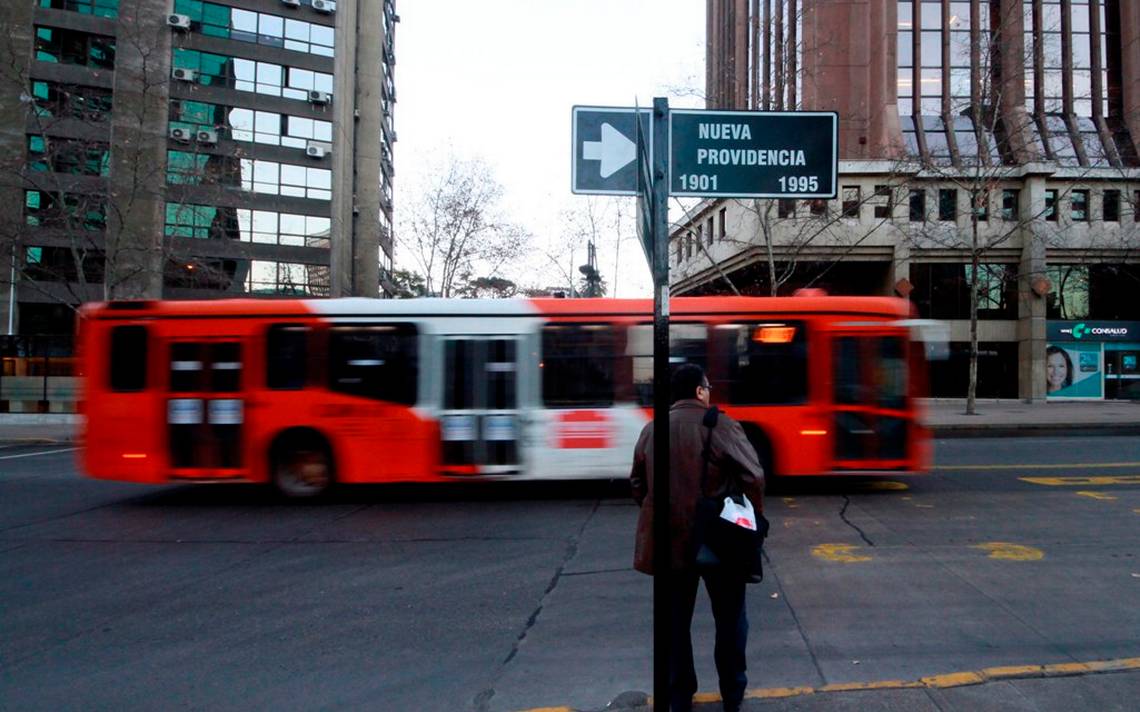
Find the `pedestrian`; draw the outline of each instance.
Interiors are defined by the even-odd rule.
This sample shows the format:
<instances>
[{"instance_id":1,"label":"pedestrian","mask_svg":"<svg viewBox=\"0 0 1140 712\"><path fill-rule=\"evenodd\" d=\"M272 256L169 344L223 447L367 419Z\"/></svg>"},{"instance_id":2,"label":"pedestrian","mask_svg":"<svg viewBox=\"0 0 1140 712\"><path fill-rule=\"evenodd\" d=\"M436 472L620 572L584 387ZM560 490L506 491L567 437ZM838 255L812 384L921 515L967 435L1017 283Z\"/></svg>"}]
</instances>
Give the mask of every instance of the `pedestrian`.
<instances>
[{"instance_id":1,"label":"pedestrian","mask_svg":"<svg viewBox=\"0 0 1140 712\"><path fill-rule=\"evenodd\" d=\"M716 629L714 655L724 710L739 710L747 683L745 654L748 628L745 606L745 574L717 570L697 571L694 533L697 503L702 496L723 497L732 491L745 493L759 516L763 511L764 474L755 451L738 422L721 413L711 430L702 423L710 407L711 387L702 368L694 364L683 364L672 374L672 405L669 412L669 478L672 588L671 595L671 620L670 705L673 712L690 710L698 685L693 661L691 625L699 579L703 579L710 599ZM653 523L653 422L648 423L642 431L635 450L630 478L633 496L640 508L636 536L634 568L652 576L654 560ZM700 491L706 437L708 441L709 459L705 493Z\"/></svg>"}]
</instances>

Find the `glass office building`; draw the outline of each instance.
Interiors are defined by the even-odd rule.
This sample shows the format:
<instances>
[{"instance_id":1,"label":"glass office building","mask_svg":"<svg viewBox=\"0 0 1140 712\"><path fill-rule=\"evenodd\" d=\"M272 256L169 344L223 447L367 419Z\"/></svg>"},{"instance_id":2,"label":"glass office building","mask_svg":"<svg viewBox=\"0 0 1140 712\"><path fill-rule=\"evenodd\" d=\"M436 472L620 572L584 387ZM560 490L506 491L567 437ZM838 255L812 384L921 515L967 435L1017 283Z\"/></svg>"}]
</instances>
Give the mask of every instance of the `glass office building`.
<instances>
[{"instance_id":1,"label":"glass office building","mask_svg":"<svg viewBox=\"0 0 1140 712\"><path fill-rule=\"evenodd\" d=\"M204 298L228 296L382 296L392 258L394 64L395 2L388 0L37 0L6 6L5 30L14 38L0 53L19 75L3 78L0 147L8 177L1 185L6 296L2 315L13 333L62 333L72 331L71 304L103 298Z\"/></svg>"}]
</instances>

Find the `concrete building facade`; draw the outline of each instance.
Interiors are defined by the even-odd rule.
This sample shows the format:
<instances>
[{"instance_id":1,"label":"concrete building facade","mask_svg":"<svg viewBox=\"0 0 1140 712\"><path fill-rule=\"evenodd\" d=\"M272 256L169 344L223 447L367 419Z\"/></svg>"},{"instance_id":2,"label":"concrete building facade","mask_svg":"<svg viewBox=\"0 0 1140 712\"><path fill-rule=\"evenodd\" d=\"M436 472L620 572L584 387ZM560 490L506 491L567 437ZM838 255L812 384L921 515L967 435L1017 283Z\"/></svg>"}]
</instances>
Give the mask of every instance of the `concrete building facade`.
<instances>
[{"instance_id":1,"label":"concrete building facade","mask_svg":"<svg viewBox=\"0 0 1140 712\"><path fill-rule=\"evenodd\" d=\"M379 296L392 260L395 26L399 19L392 0L19 0L6 5L0 79L0 232L5 290L0 316L8 334L65 333L71 330L71 304L103 298L203 298L246 295Z\"/></svg>"},{"instance_id":2,"label":"concrete building facade","mask_svg":"<svg viewBox=\"0 0 1140 712\"><path fill-rule=\"evenodd\" d=\"M1118 0L708 0L706 90L709 108L752 110L827 110L839 112L839 180L836 200L708 200L695 207L671 234L673 289L677 294L788 293L799 287L820 287L839 294L896 294L912 299L918 314L950 322L951 359L934 365L933 393L944 396L965 396L972 287L978 286L979 396L1032 398L1140 398L1140 105L1140 4ZM1063 349L1082 388L1050 382L1050 358ZM1075 323L1104 323L1100 348L1071 343Z\"/></svg>"}]
</instances>

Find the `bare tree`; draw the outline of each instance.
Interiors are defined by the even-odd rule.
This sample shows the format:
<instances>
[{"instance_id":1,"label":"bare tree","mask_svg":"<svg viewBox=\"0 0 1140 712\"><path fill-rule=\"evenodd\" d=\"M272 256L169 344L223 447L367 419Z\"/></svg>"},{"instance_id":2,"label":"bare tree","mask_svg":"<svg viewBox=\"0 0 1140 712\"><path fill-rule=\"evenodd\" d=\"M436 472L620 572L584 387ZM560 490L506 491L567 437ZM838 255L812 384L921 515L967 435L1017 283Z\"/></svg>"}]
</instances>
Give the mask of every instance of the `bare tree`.
<instances>
[{"instance_id":1,"label":"bare tree","mask_svg":"<svg viewBox=\"0 0 1140 712\"><path fill-rule=\"evenodd\" d=\"M408 204L396 242L409 253L418 273L424 277L428 293L445 297L456 296L465 279L477 274L488 279L498 277L500 270L520 257L526 234L522 228L510 222L502 213L501 204L503 190L487 164L479 159L462 158L452 155L428 174L425 182L416 194L407 197Z\"/></svg>"}]
</instances>

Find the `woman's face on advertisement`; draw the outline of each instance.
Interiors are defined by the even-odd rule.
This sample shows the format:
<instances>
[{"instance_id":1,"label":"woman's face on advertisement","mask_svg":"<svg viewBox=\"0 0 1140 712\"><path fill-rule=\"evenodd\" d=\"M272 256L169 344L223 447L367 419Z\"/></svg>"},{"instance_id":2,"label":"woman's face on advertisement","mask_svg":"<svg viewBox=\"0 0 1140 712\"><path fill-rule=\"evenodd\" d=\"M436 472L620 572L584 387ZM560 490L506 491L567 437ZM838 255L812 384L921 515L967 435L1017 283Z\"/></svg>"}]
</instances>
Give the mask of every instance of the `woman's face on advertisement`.
<instances>
[{"instance_id":1,"label":"woman's face on advertisement","mask_svg":"<svg viewBox=\"0 0 1140 712\"><path fill-rule=\"evenodd\" d=\"M1047 359L1047 379L1049 390L1056 390L1063 387L1065 381L1068 374L1068 370L1064 356L1059 353L1051 353Z\"/></svg>"}]
</instances>

